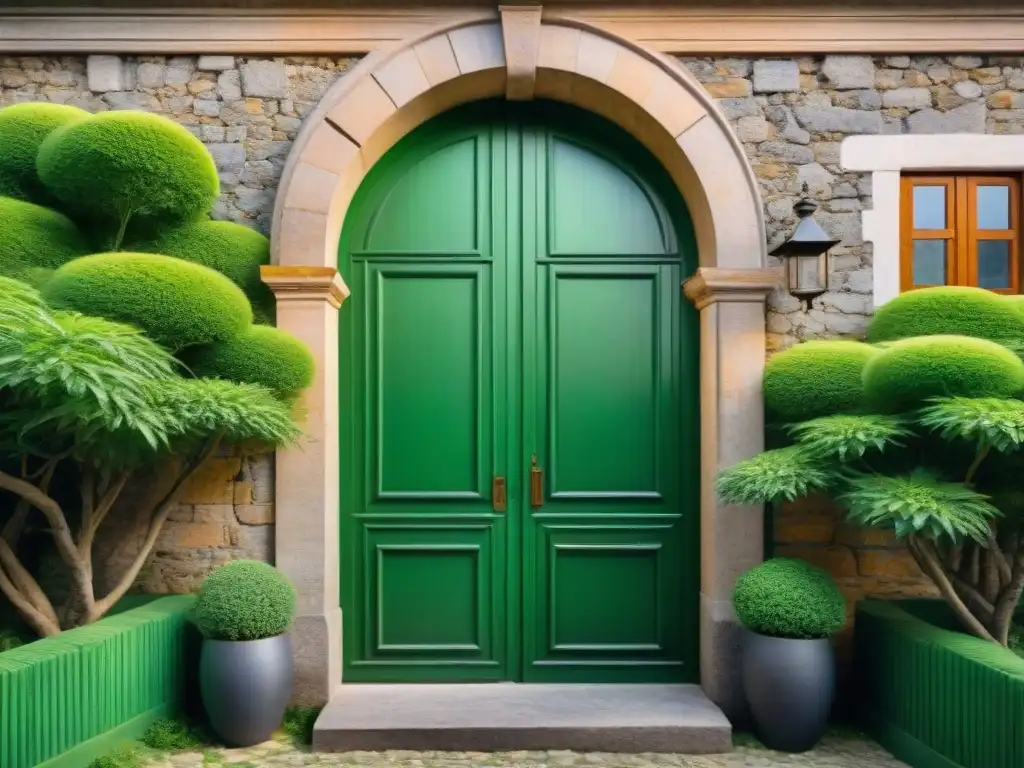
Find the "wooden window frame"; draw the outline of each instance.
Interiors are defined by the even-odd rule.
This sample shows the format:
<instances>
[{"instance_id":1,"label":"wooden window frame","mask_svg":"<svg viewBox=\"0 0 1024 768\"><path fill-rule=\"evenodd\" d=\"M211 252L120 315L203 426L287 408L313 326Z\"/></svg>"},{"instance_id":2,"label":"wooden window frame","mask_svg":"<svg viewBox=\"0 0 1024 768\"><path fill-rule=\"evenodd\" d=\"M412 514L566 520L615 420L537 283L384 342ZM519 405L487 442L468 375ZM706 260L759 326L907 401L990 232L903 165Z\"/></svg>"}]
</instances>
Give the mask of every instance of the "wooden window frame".
<instances>
[{"instance_id":1,"label":"wooden window frame","mask_svg":"<svg viewBox=\"0 0 1024 768\"><path fill-rule=\"evenodd\" d=\"M1000 294L1019 294L1021 290L1021 267L1020 248L1021 226L1021 178L1013 175L981 174L974 175L917 174L902 176L900 195L900 292L929 287L913 283L913 247L916 240L946 240L946 285L977 286L977 246L981 240L1002 240L1010 242L1010 287L1006 289L987 289ZM946 228L934 230L918 230L913 227L913 189L920 186L939 186L945 188L946 216ZM977 224L977 189L985 186L1006 186L1009 191L1009 228L1005 230L979 230Z\"/></svg>"}]
</instances>

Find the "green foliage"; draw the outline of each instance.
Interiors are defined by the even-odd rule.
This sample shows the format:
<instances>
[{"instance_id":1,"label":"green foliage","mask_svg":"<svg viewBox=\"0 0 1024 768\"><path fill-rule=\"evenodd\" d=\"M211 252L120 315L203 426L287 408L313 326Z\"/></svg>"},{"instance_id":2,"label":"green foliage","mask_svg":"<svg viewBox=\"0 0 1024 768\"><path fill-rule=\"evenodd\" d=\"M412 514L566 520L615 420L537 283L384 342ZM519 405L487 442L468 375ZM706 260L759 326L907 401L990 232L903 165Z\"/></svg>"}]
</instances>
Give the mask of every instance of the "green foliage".
<instances>
[{"instance_id":1,"label":"green foliage","mask_svg":"<svg viewBox=\"0 0 1024 768\"><path fill-rule=\"evenodd\" d=\"M260 278L260 266L270 262L270 242L264 235L245 226L225 221L201 221L166 230L154 240L133 247L139 251L158 253L197 263L212 268L226 276L247 294L259 322L272 322L274 315L274 296Z\"/></svg>"},{"instance_id":2,"label":"green foliage","mask_svg":"<svg viewBox=\"0 0 1024 768\"><path fill-rule=\"evenodd\" d=\"M964 439L1005 452L1014 450L1024 443L1024 402L1015 399L954 397L937 399L919 414L918 421L921 425L934 430L945 440Z\"/></svg>"},{"instance_id":3,"label":"green foliage","mask_svg":"<svg viewBox=\"0 0 1024 768\"><path fill-rule=\"evenodd\" d=\"M308 746L312 744L313 731L315 723L323 707L289 707L285 713L282 727L284 731L296 746Z\"/></svg>"},{"instance_id":4,"label":"green foliage","mask_svg":"<svg viewBox=\"0 0 1024 768\"><path fill-rule=\"evenodd\" d=\"M251 560L236 560L216 569L205 579L198 595L194 610L193 621L205 637L219 640L246 641L273 637L284 633L290 625L294 614L296 597L294 588L282 572L265 563Z\"/></svg>"},{"instance_id":5,"label":"green foliage","mask_svg":"<svg viewBox=\"0 0 1024 768\"><path fill-rule=\"evenodd\" d=\"M789 431L797 440L801 449L810 456L821 459L836 459L843 461L853 458L860 458L872 450L881 452L890 447L902 446L901 438L910 437L913 433L900 418L891 416L874 414L837 414L791 425Z\"/></svg>"},{"instance_id":6,"label":"green foliage","mask_svg":"<svg viewBox=\"0 0 1024 768\"><path fill-rule=\"evenodd\" d=\"M863 379L865 394L874 408L883 412L898 412L913 409L933 397L1011 397L1024 388L1024 362L1007 349L991 341L963 336L942 336L936 335L904 339L888 345L865 366Z\"/></svg>"},{"instance_id":7,"label":"green foliage","mask_svg":"<svg viewBox=\"0 0 1024 768\"><path fill-rule=\"evenodd\" d=\"M89 113L76 107L46 102L29 102L10 106L0 109L0 183L0 194L32 202L48 205L55 201L39 179L36 166L37 155L43 142L55 129L89 117ZM6 218L0 213L0 223Z\"/></svg>"},{"instance_id":8,"label":"green foliage","mask_svg":"<svg viewBox=\"0 0 1024 768\"><path fill-rule=\"evenodd\" d=\"M55 269L67 262L90 252L88 243L72 221L56 211L9 197L0 197L0 275L30 282L38 272Z\"/></svg>"},{"instance_id":9,"label":"green foliage","mask_svg":"<svg viewBox=\"0 0 1024 768\"><path fill-rule=\"evenodd\" d=\"M153 722L145 732L141 740L145 746L155 750L164 751L195 750L200 747L201 743L187 723L177 719L164 718Z\"/></svg>"},{"instance_id":10,"label":"green foliage","mask_svg":"<svg viewBox=\"0 0 1024 768\"><path fill-rule=\"evenodd\" d=\"M140 748L133 744L126 744L109 754L96 758L89 764L87 768L144 768L146 761L146 756Z\"/></svg>"},{"instance_id":11,"label":"green foliage","mask_svg":"<svg viewBox=\"0 0 1024 768\"><path fill-rule=\"evenodd\" d=\"M865 526L892 529L898 538L917 533L933 538L946 536L958 542L968 538L984 543L990 530L989 523L1000 515L999 510L989 502L988 497L969 488L961 483L945 482L928 470L919 469L907 475L892 477L881 475L865 475L851 480L848 489L838 499L847 507L849 521Z\"/></svg>"},{"instance_id":12,"label":"green foliage","mask_svg":"<svg viewBox=\"0 0 1024 768\"><path fill-rule=\"evenodd\" d=\"M740 504L761 504L783 500L791 501L814 492L827 489L835 479L832 473L816 459L798 447L792 446L767 451L722 471L716 480L716 492L725 503Z\"/></svg>"},{"instance_id":13,"label":"green foliage","mask_svg":"<svg viewBox=\"0 0 1024 768\"><path fill-rule=\"evenodd\" d=\"M188 349L181 358L196 376L221 378L232 381L259 384L284 397L290 397L311 385L315 371L314 358L304 344L285 332L268 326L251 326L245 333L225 342Z\"/></svg>"},{"instance_id":14,"label":"green foliage","mask_svg":"<svg viewBox=\"0 0 1024 768\"><path fill-rule=\"evenodd\" d=\"M998 341L1024 339L1024 307L997 294L980 288L950 286L920 289L904 293L877 308L866 332L869 342L880 342L932 335L958 335Z\"/></svg>"},{"instance_id":15,"label":"green foliage","mask_svg":"<svg viewBox=\"0 0 1024 768\"><path fill-rule=\"evenodd\" d=\"M219 180L214 162L203 144L184 127L165 117L137 111L109 111L69 124L52 132L41 145L37 160L38 175L51 193L60 200L63 209L75 217L95 223L105 237L110 249L118 249L130 223L135 232L150 231L158 227L185 223L209 212L219 192Z\"/></svg>"},{"instance_id":16,"label":"green foliage","mask_svg":"<svg viewBox=\"0 0 1024 768\"><path fill-rule=\"evenodd\" d=\"M824 571L801 560L775 557L744 573L737 581L732 597L738 619L748 629L759 634L777 637L802 639L825 638L839 630L845 624L845 601L833 579Z\"/></svg>"},{"instance_id":17,"label":"green foliage","mask_svg":"<svg viewBox=\"0 0 1024 768\"><path fill-rule=\"evenodd\" d=\"M131 324L143 330L151 339L172 350L229 339L241 334L252 322L252 312L244 293L226 277L209 268L170 257L152 254L122 253L105 253L78 259L59 268L43 288L44 298L54 307L72 310Z\"/></svg>"},{"instance_id":18,"label":"green foliage","mask_svg":"<svg viewBox=\"0 0 1024 768\"><path fill-rule=\"evenodd\" d=\"M0 653L2 653L24 645L24 642L18 634L9 630L0 628Z\"/></svg>"},{"instance_id":19,"label":"green foliage","mask_svg":"<svg viewBox=\"0 0 1024 768\"><path fill-rule=\"evenodd\" d=\"M763 383L766 408L770 419L781 421L798 421L840 413L858 412L866 408L861 380L863 367L878 351L868 345L852 341L811 341L796 345L770 358L767 363Z\"/></svg>"}]
</instances>

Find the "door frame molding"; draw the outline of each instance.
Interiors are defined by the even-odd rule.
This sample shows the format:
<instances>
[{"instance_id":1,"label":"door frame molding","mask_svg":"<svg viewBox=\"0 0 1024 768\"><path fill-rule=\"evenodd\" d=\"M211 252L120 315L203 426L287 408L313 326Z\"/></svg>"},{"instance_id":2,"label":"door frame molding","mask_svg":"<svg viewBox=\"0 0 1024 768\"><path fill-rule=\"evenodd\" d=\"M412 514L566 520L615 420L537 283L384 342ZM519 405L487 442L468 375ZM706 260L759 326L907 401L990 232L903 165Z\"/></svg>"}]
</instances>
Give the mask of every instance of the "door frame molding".
<instances>
[{"instance_id":1,"label":"door frame molding","mask_svg":"<svg viewBox=\"0 0 1024 768\"><path fill-rule=\"evenodd\" d=\"M703 689L729 714L741 708L737 658L739 633L729 598L737 575L763 559L762 507L721 505L714 492L714 477L722 469L763 449L761 381L766 353L764 302L779 280L778 270L767 267L764 217L756 177L727 120L693 76L677 62L610 33L570 19L545 14L539 30L534 96L573 104L608 118L632 134L658 159L681 192L694 226L701 268L686 284L686 294L700 309L701 514L700 670ZM306 440L301 446L276 454L276 561L297 587L300 600L295 628L296 700L311 703L327 702L341 682L341 616L339 595L338 334L337 299L348 294L337 268L337 247L349 203L367 172L397 141L425 121L460 104L507 94L508 78L503 23L508 18L497 11L474 14L366 58L334 84L304 123L288 158L277 197L272 228L272 265L262 275L277 297L277 325L305 342L318 361L316 379L306 394Z\"/></svg>"}]
</instances>

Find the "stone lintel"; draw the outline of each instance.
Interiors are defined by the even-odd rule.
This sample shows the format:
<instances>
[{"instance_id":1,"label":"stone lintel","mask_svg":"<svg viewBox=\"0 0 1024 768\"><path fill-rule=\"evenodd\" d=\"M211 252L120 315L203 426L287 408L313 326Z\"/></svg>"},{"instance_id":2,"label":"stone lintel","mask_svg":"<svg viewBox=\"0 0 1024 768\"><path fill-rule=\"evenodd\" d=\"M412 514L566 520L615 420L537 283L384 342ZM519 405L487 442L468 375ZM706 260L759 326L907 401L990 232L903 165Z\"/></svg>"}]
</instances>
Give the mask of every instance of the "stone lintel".
<instances>
[{"instance_id":1,"label":"stone lintel","mask_svg":"<svg viewBox=\"0 0 1024 768\"><path fill-rule=\"evenodd\" d=\"M323 299L337 309L351 293L338 271L332 267L285 266L277 265L265 265L260 268L261 280L271 288L278 302L316 299Z\"/></svg>"},{"instance_id":2,"label":"stone lintel","mask_svg":"<svg viewBox=\"0 0 1024 768\"><path fill-rule=\"evenodd\" d=\"M534 99L540 43L542 10L540 5L500 5L499 9L505 50L507 76L506 99L521 101Z\"/></svg>"},{"instance_id":3,"label":"stone lintel","mask_svg":"<svg viewBox=\"0 0 1024 768\"><path fill-rule=\"evenodd\" d=\"M700 309L717 302L764 302L769 294L783 283L784 276L781 268L736 269L732 268L700 267L683 285L684 294Z\"/></svg>"}]
</instances>

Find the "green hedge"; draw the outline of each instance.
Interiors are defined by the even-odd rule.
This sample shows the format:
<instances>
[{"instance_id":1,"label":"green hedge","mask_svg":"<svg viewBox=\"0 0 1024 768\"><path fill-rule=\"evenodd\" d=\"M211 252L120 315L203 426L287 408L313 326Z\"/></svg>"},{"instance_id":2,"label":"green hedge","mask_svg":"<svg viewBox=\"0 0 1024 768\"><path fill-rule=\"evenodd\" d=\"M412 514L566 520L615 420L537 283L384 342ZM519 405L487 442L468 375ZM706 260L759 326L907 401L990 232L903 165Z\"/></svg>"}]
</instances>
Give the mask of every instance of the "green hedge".
<instances>
[{"instance_id":1,"label":"green hedge","mask_svg":"<svg viewBox=\"0 0 1024 768\"><path fill-rule=\"evenodd\" d=\"M1020 768L1024 761L1024 660L1009 650L971 636L934 625L954 626L940 601L908 601L892 602L869 600L858 604L855 625L854 675L857 704L863 725L882 745L913 768Z\"/></svg>"},{"instance_id":2,"label":"green hedge","mask_svg":"<svg viewBox=\"0 0 1024 768\"><path fill-rule=\"evenodd\" d=\"M140 601L129 601L131 607L90 626L79 628L0 654L0 765L4 768L80 768L126 739L139 737L153 720L177 713L182 707L188 671L186 656L189 631L188 617L195 599L190 595L154 599L139 605Z\"/></svg>"}]
</instances>

